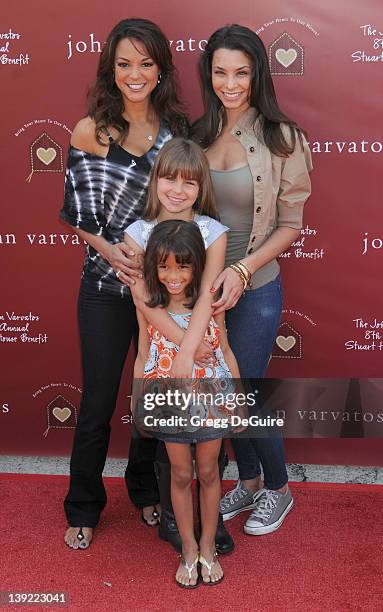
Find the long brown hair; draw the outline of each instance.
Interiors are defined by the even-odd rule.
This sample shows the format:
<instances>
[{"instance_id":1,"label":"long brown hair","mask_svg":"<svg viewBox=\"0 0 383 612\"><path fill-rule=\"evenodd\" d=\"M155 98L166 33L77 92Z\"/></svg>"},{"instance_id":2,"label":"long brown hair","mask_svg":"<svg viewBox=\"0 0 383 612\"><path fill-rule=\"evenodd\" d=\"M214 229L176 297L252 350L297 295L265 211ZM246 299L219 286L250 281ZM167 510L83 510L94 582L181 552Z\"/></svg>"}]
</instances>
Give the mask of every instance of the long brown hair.
<instances>
[{"instance_id":1,"label":"long brown hair","mask_svg":"<svg viewBox=\"0 0 383 612\"><path fill-rule=\"evenodd\" d=\"M114 75L114 67L116 48L119 42L125 38L134 39L140 41L160 70L161 80L151 94L151 102L158 117L166 121L174 135L187 135L188 123L177 94L177 85L176 70L173 64L169 43L165 36L156 24L146 19L133 18L120 21L111 31L101 53L95 82L88 92L88 113L94 120L96 124L96 138L100 145L105 145L105 130L109 127L115 128L118 133L117 142L122 142L128 134L129 124L122 115L124 110L123 97L115 82Z\"/></svg>"},{"instance_id":2,"label":"long brown hair","mask_svg":"<svg viewBox=\"0 0 383 612\"><path fill-rule=\"evenodd\" d=\"M157 218L161 209L161 204L158 198L157 191L157 186L158 178L165 177L176 178L179 173L184 180L192 180L196 181L199 187L199 193L193 208L200 214L209 216L217 219L218 215L216 207L208 162L206 157L199 145L192 141L182 138L174 138L166 143L162 148L158 154L151 172L148 188L147 201L143 215L143 219L150 220Z\"/></svg>"},{"instance_id":3,"label":"long brown hair","mask_svg":"<svg viewBox=\"0 0 383 612\"><path fill-rule=\"evenodd\" d=\"M219 29L211 35L205 48L200 58L199 71L203 93L205 113L192 127L192 137L198 141L203 148L207 148L217 137L220 121L220 111L224 108L222 103L214 92L212 85L212 63L214 51L222 48L242 51L252 62L252 76L250 96L250 106L256 108L259 114L259 129L256 134L273 153L285 157L291 154L295 147L297 134L302 147L302 137L300 128L280 110L270 72L266 50L262 41L251 29L236 24L232 24ZM280 125L285 123L290 129L290 137L287 141ZM222 120L225 121L225 114L223 114Z\"/></svg>"},{"instance_id":4,"label":"long brown hair","mask_svg":"<svg viewBox=\"0 0 383 612\"><path fill-rule=\"evenodd\" d=\"M206 260L206 251L200 230L197 224L180 220L167 220L157 224L153 229L150 235L144 257L144 277L150 298L146 304L150 307L160 306L165 308L169 303L169 294L158 278L157 264L165 262L170 253L174 254L177 264L192 264L192 280L185 290L186 296L189 300L187 304L184 304L185 308L193 308L198 298L202 276Z\"/></svg>"}]
</instances>

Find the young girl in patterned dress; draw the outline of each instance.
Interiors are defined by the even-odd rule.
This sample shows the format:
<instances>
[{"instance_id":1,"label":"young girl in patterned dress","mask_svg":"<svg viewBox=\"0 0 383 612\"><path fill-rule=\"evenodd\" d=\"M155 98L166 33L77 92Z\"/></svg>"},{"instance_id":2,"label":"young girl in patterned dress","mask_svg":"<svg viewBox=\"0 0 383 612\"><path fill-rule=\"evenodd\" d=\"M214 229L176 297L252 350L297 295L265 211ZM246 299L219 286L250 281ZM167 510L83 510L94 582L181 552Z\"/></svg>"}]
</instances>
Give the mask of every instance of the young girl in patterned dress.
<instances>
[{"instance_id":1,"label":"young girl in patterned dress","mask_svg":"<svg viewBox=\"0 0 383 612\"><path fill-rule=\"evenodd\" d=\"M152 296L148 294L143 280L138 278L130 286L142 328L146 330L143 321L150 321L154 329L160 330L163 337L177 347L166 367L170 377L189 379L195 371L195 363L202 367L209 365L215 355L211 343L205 341L206 329L210 329L211 305L214 300L211 288L215 279L224 266L227 228L218 222L208 165L204 154L199 146L185 139L175 138L166 144L157 158L153 168L149 185L147 205L142 219L130 224L125 233L125 242L140 259L144 254L150 234L159 222L168 220L193 221L199 228L206 251L206 259L192 313L187 315L187 326L184 317L177 316L177 321L164 308L147 306L147 302ZM206 504L206 482L217 475L217 457L222 440L206 443L200 443L197 447L197 455L201 455L204 444L210 445L208 468L200 463L198 475L201 486L201 509L202 519L207 526L200 541L201 554L207 559L209 565L201 570L205 582L216 583L223 575L219 563L215 562L214 532L218 515L215 502ZM197 584L197 566L195 562L197 546L193 533L191 507L190 503L186 514L179 509L176 518L183 544L183 559L177 572L176 579L181 586L192 587ZM190 489L180 477L179 472L188 479L192 480L192 465L190 447L173 443L184 456L184 462L176 464L168 452L172 466L172 498L177 497L176 489L182 489L190 495ZM142 378L147 355L142 356L142 349L136 365L135 377ZM188 529L179 526L186 515ZM234 377L238 376L237 371L231 370ZM222 337L227 338L223 328Z\"/></svg>"},{"instance_id":2,"label":"young girl in patterned dress","mask_svg":"<svg viewBox=\"0 0 383 612\"><path fill-rule=\"evenodd\" d=\"M198 564L200 563L203 584L214 585L223 580L223 573L215 551L215 537L219 510L220 484L217 461L222 437L228 431L223 427L207 427L203 425L192 430L179 428L174 437L159 432L158 437L164 440L171 465L171 490L173 506L182 542L182 557L176 576L177 583L184 588L195 588L198 584ZM160 307L167 310L170 316L180 328L187 329L191 320L192 310L197 301L206 257L204 242L197 224L178 220L168 220L156 224L149 238L144 258L144 276L149 297L147 304L149 308ZM137 312L140 330L138 355L135 364L134 379L165 379L170 377L172 363L180 349L146 320L142 313ZM209 366L201 368L193 365L192 379L223 379L224 386L230 377L239 378L239 370L227 340L223 316L218 314L217 320L210 319L205 336L212 346L213 357ZM195 457L196 471L200 484L201 536L198 545L194 535L192 493L193 465L191 442L196 444ZM203 419L218 415L216 407L209 409L205 404L203 408ZM221 420L224 415L230 420L227 408L220 408ZM194 406L190 404L186 410L193 413ZM185 385L179 384L179 388L185 390ZM163 390L158 380L158 389ZM169 412L169 404L165 412Z\"/></svg>"}]
</instances>

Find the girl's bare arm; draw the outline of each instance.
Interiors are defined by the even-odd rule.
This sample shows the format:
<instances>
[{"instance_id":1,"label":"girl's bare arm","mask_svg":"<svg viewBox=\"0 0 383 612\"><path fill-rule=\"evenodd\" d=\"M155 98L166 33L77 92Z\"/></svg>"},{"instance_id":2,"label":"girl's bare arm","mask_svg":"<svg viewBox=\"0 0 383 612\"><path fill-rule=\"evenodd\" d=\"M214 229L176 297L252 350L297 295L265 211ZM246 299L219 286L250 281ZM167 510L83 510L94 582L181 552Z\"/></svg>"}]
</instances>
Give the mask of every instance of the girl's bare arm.
<instances>
[{"instance_id":1,"label":"girl's bare arm","mask_svg":"<svg viewBox=\"0 0 383 612\"><path fill-rule=\"evenodd\" d=\"M210 291L215 279L224 266L225 255L227 240L226 234L222 234L207 250L206 255L206 263L202 278L200 294L198 299L194 307L189 326L180 345L180 350L175 359L171 370L172 376L179 378L189 378L192 372L193 364L195 360L196 350L204 337L207 328L212 315L212 304L214 300L214 294Z\"/></svg>"},{"instance_id":2,"label":"girl's bare arm","mask_svg":"<svg viewBox=\"0 0 383 612\"><path fill-rule=\"evenodd\" d=\"M228 341L227 332L225 324L224 314L223 312L219 314L214 316L214 319L219 328L219 336L220 346L224 356L225 361L227 364L231 372L233 378L240 378L240 374L238 364L236 359L232 351Z\"/></svg>"}]
</instances>

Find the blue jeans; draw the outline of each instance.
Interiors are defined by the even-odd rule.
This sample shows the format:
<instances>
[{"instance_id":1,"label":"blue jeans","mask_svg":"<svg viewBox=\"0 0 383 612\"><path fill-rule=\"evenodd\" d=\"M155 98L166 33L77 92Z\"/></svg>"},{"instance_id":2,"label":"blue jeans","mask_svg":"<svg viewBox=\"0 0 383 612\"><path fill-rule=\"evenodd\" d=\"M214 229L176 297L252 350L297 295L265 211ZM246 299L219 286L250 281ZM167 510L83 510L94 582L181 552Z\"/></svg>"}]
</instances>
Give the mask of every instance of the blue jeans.
<instances>
[{"instance_id":1,"label":"blue jeans","mask_svg":"<svg viewBox=\"0 0 383 612\"><path fill-rule=\"evenodd\" d=\"M257 289L246 291L234 308L226 311L226 322L229 343L238 362L241 378L247 379L264 378L275 340L282 310L282 288L279 274L276 279ZM263 467L265 487L275 490L285 485L288 480L285 463L284 446L282 438L273 436L260 438L233 438L232 441L241 480L252 480L261 474L260 463Z\"/></svg>"}]
</instances>

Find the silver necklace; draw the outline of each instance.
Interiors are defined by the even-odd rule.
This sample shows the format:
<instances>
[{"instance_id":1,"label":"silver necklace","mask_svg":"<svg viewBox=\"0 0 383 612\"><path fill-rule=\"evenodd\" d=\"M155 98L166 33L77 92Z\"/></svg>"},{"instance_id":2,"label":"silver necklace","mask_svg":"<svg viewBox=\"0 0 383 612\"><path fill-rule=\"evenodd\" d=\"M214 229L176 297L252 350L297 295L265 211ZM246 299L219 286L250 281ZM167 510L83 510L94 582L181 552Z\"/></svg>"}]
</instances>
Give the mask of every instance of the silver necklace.
<instances>
[{"instance_id":1,"label":"silver necklace","mask_svg":"<svg viewBox=\"0 0 383 612\"><path fill-rule=\"evenodd\" d=\"M154 139L153 135L151 134L145 134L145 138L149 141L152 142ZM127 120L129 120L125 117L123 117Z\"/></svg>"}]
</instances>

